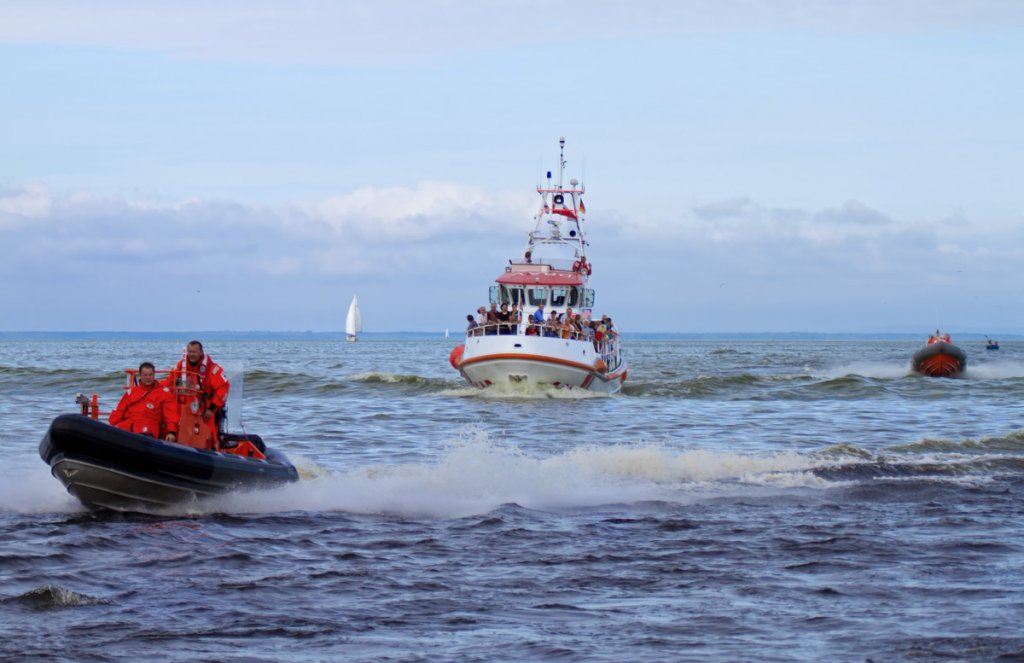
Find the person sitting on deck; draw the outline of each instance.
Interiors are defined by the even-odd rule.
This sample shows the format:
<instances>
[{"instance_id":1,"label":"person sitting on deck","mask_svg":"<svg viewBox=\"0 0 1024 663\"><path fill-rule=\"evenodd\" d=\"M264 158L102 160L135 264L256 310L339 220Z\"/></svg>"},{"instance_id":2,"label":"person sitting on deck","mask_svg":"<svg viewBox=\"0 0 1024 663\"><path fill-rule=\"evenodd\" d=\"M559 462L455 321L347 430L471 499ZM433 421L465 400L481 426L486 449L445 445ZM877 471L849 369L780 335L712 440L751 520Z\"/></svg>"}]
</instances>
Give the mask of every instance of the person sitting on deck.
<instances>
[{"instance_id":1,"label":"person sitting on deck","mask_svg":"<svg viewBox=\"0 0 1024 663\"><path fill-rule=\"evenodd\" d=\"M573 315L571 320L572 330L571 338L578 339L583 339L583 322L579 313Z\"/></svg>"},{"instance_id":2,"label":"person sitting on deck","mask_svg":"<svg viewBox=\"0 0 1024 663\"><path fill-rule=\"evenodd\" d=\"M514 336L519 333L520 326L523 320L522 307L518 304L513 303L510 312L510 319L512 323L511 332Z\"/></svg>"},{"instance_id":3,"label":"person sitting on deck","mask_svg":"<svg viewBox=\"0 0 1024 663\"><path fill-rule=\"evenodd\" d=\"M497 309L497 305L495 303L491 303L490 308L487 312L486 317L486 321L484 331L485 335L496 335L498 332L498 325L499 321L498 317L499 313Z\"/></svg>"},{"instance_id":4,"label":"person sitting on deck","mask_svg":"<svg viewBox=\"0 0 1024 663\"><path fill-rule=\"evenodd\" d=\"M557 338L560 334L560 321L558 313L556 310L552 310L544 328L544 337L553 337Z\"/></svg>"},{"instance_id":5,"label":"person sitting on deck","mask_svg":"<svg viewBox=\"0 0 1024 663\"><path fill-rule=\"evenodd\" d=\"M498 325L498 333L501 335L508 335L512 333L511 316L507 303L501 303L501 309L497 315Z\"/></svg>"},{"instance_id":6,"label":"person sitting on deck","mask_svg":"<svg viewBox=\"0 0 1024 663\"><path fill-rule=\"evenodd\" d=\"M178 431L179 413L177 400L169 388L155 381L155 366L149 362L143 362L139 365L137 383L128 389L109 416L109 423L119 428L143 435L156 438L162 436L167 442L174 442Z\"/></svg>"},{"instance_id":7,"label":"person sitting on deck","mask_svg":"<svg viewBox=\"0 0 1024 663\"><path fill-rule=\"evenodd\" d=\"M564 339L570 339L574 337L575 330L572 323L571 317L568 314L563 317L559 327L560 337Z\"/></svg>"},{"instance_id":8,"label":"person sitting on deck","mask_svg":"<svg viewBox=\"0 0 1024 663\"><path fill-rule=\"evenodd\" d=\"M593 338L596 350L602 351L607 329L603 322L604 321L593 321L592 324L594 331L594 336Z\"/></svg>"},{"instance_id":9,"label":"person sitting on deck","mask_svg":"<svg viewBox=\"0 0 1024 663\"><path fill-rule=\"evenodd\" d=\"M598 322L599 327L602 327L603 337L606 340L617 336L617 331L614 326L610 317L606 315L602 315L600 320Z\"/></svg>"},{"instance_id":10,"label":"person sitting on deck","mask_svg":"<svg viewBox=\"0 0 1024 663\"><path fill-rule=\"evenodd\" d=\"M526 331L527 335L542 335L542 328L545 322L544 309L545 304L541 303L535 311L528 316L528 325Z\"/></svg>"},{"instance_id":11,"label":"person sitting on deck","mask_svg":"<svg viewBox=\"0 0 1024 663\"><path fill-rule=\"evenodd\" d=\"M577 315L577 320L579 321L580 331L580 337L586 340L593 341L594 335L594 330L592 321L587 320L583 320Z\"/></svg>"},{"instance_id":12,"label":"person sitting on deck","mask_svg":"<svg viewBox=\"0 0 1024 663\"><path fill-rule=\"evenodd\" d=\"M471 335L473 336L478 335L478 324L474 318L472 314L467 314L466 318L468 323L467 330L467 335Z\"/></svg>"}]
</instances>

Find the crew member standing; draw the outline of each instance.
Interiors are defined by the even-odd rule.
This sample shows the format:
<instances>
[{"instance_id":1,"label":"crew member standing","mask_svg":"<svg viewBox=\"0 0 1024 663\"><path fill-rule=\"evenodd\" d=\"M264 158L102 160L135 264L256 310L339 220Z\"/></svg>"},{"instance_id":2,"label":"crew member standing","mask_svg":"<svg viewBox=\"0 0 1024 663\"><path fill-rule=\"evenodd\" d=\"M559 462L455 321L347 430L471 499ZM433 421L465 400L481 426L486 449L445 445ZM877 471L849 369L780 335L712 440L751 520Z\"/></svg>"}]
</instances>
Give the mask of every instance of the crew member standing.
<instances>
[{"instance_id":1,"label":"crew member standing","mask_svg":"<svg viewBox=\"0 0 1024 663\"><path fill-rule=\"evenodd\" d=\"M196 339L188 343L186 350L186 357L177 363L171 373L173 380L187 377L189 382L197 385L202 396L203 420L215 435L218 430L218 423L223 414L230 387L229 383L221 367L204 354L202 343Z\"/></svg>"},{"instance_id":2,"label":"crew member standing","mask_svg":"<svg viewBox=\"0 0 1024 663\"><path fill-rule=\"evenodd\" d=\"M129 388L110 415L109 423L119 428L143 435L158 438L163 435L167 442L175 442L179 424L179 412L177 400L167 386L157 383L155 379L155 366L149 362L142 362L138 370L138 382Z\"/></svg>"}]
</instances>

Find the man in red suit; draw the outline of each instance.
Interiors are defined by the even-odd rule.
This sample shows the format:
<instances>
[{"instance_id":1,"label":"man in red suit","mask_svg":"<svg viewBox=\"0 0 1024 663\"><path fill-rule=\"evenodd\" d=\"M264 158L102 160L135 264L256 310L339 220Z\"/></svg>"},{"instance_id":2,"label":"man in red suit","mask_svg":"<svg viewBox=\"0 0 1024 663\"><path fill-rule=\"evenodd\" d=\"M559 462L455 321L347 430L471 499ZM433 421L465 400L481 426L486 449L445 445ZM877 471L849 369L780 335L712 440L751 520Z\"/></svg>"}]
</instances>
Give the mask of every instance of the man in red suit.
<instances>
[{"instance_id":1,"label":"man in red suit","mask_svg":"<svg viewBox=\"0 0 1024 663\"><path fill-rule=\"evenodd\" d=\"M162 435L168 442L174 442L178 431L179 417L178 401L168 387L155 381L155 366L149 362L143 362L138 369L138 382L125 393L109 418L110 424L129 431L156 438Z\"/></svg>"},{"instance_id":2,"label":"man in red suit","mask_svg":"<svg viewBox=\"0 0 1024 663\"><path fill-rule=\"evenodd\" d=\"M186 377L190 383L197 385L202 395L203 419L215 432L218 428L215 419L218 415L222 415L230 388L230 384L221 367L205 354L201 342L194 340L187 345L185 358L179 361L174 368L171 375L179 378Z\"/></svg>"}]
</instances>

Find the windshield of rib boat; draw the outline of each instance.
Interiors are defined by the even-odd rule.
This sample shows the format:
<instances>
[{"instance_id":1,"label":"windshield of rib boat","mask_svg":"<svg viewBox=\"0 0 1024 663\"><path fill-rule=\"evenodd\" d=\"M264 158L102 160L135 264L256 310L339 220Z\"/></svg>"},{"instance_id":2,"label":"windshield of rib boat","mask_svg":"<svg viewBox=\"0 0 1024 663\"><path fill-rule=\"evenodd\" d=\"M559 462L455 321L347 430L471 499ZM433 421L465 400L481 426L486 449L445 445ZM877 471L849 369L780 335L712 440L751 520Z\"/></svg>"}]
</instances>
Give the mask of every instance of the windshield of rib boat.
<instances>
[{"instance_id":1,"label":"windshield of rib boat","mask_svg":"<svg viewBox=\"0 0 1024 663\"><path fill-rule=\"evenodd\" d=\"M244 388L244 364L240 361L224 361L220 364L230 384L226 405L227 427L228 431L234 432L243 430L242 419L242 404Z\"/></svg>"}]
</instances>

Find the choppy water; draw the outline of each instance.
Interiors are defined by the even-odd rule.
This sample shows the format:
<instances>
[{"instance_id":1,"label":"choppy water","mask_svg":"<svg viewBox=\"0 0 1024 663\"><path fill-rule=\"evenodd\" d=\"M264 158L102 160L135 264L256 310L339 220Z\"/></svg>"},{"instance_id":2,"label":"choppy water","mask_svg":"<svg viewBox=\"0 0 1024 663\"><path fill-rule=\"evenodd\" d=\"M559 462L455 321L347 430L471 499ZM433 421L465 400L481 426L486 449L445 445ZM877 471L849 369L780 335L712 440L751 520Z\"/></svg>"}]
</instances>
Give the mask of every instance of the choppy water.
<instances>
[{"instance_id":1,"label":"choppy water","mask_svg":"<svg viewBox=\"0 0 1024 663\"><path fill-rule=\"evenodd\" d=\"M435 661L547 660L628 661L1014 660L1024 658L1024 424L1024 343L1005 343L997 353L964 342L971 364L963 380L938 380L911 375L908 360L918 344L905 341L627 341L630 379L617 397L581 397L568 393L483 395L464 386L446 360L454 341L222 341L207 343L215 360L245 366L243 422L301 465L306 480L274 491L226 497L159 515L88 514L64 492L37 455L37 445L51 417L73 409L74 393L98 391L108 407L119 395L119 369L147 358L168 366L180 353L179 341L6 341L0 347L1 443L8 456L0 471L0 659L117 660L352 660Z\"/></svg>"}]
</instances>

